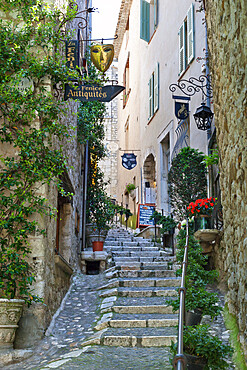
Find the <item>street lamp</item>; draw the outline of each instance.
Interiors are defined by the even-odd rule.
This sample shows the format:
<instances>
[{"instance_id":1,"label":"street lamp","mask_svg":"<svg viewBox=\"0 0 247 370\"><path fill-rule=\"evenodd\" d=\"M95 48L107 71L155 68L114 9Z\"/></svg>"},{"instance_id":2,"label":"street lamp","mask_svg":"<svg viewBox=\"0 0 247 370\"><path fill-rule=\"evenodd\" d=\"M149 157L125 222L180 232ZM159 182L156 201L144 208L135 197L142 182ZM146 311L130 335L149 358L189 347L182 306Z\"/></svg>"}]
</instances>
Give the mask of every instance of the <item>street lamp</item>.
<instances>
[{"instance_id":1,"label":"street lamp","mask_svg":"<svg viewBox=\"0 0 247 370\"><path fill-rule=\"evenodd\" d=\"M211 110L210 107L206 106L204 102L202 102L200 107L197 108L195 114L193 115L198 129L205 131L205 130L210 129L212 121L214 114Z\"/></svg>"}]
</instances>

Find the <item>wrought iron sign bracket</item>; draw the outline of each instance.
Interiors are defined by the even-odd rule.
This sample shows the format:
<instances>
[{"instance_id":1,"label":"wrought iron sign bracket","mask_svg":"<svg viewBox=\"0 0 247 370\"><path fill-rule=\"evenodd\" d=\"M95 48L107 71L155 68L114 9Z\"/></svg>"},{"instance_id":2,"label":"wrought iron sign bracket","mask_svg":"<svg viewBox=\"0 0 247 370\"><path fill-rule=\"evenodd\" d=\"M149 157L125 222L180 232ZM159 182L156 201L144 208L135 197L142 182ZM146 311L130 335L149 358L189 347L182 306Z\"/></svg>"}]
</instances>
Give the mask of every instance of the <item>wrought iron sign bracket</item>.
<instances>
[{"instance_id":1,"label":"wrought iron sign bracket","mask_svg":"<svg viewBox=\"0 0 247 370\"><path fill-rule=\"evenodd\" d=\"M177 84L174 83L169 86L169 90L174 93L176 90L180 90L183 94L190 97L194 95L198 92L202 93L203 98L212 98L213 96L213 91L211 83L211 77L209 76L202 75L198 78L194 77L190 77L188 80L184 79L180 80Z\"/></svg>"}]
</instances>

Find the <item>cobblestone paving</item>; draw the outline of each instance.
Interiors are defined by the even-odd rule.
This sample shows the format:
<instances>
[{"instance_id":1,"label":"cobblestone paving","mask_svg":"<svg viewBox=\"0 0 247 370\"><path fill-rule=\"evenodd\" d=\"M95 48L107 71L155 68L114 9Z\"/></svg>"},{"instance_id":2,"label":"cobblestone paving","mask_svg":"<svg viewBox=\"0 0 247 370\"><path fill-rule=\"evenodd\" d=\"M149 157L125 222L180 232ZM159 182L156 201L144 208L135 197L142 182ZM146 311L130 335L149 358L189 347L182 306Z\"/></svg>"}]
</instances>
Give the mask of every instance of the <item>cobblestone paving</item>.
<instances>
[{"instance_id":1,"label":"cobblestone paving","mask_svg":"<svg viewBox=\"0 0 247 370\"><path fill-rule=\"evenodd\" d=\"M95 275L83 275L79 274L74 277L71 288L54 319L48 331L48 335L43 339L38 347L34 351L34 355L21 363L5 366L5 369L15 370L17 369L22 370L26 369L41 370L54 368L68 370L72 369L101 370L115 369L124 370L130 369L141 370L150 369L171 370L171 366L169 362L169 347L153 347L149 348L129 347L117 347L94 345L87 345L82 348L82 343L91 337L94 332L93 328L103 315L98 311L103 298L100 295L101 291L96 289L109 282L105 274ZM225 328L223 318L224 317L220 316L212 322L208 317L204 317L202 322L211 324L211 332L221 338L227 344L229 340L229 333ZM158 318L162 316L156 314L136 314L136 319L143 319ZM144 328L144 330L149 330L155 335L163 329L151 328ZM224 297L216 288L212 289L219 294L222 307L224 304ZM118 330L124 335L131 331L131 329L126 328ZM157 297L159 302L164 304L166 298ZM229 370L236 368L229 360ZM129 318L128 314L122 314L121 319ZM177 329L173 328L168 328L168 332ZM120 316L118 314L114 314L114 319ZM172 317L173 315L163 315L163 317ZM112 329L108 328L107 333L111 333ZM137 302L141 303L143 299L137 299ZM155 300L155 296L151 301Z\"/></svg>"}]
</instances>

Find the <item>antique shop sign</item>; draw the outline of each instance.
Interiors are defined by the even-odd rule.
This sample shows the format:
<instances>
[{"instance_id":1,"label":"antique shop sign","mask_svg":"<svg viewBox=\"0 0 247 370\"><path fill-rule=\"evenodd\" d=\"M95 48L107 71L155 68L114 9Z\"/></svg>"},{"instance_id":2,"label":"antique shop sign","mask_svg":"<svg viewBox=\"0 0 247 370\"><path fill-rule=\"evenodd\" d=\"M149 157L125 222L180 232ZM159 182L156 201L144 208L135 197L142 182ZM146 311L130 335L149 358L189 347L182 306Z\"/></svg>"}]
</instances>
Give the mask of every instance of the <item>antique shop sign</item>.
<instances>
[{"instance_id":1,"label":"antique shop sign","mask_svg":"<svg viewBox=\"0 0 247 370\"><path fill-rule=\"evenodd\" d=\"M115 98L117 95L125 89L125 87L118 85L113 85L99 86L95 84L89 85L85 85L71 86L68 84L66 84L65 89L65 100L71 99L75 100L86 101L95 101L108 102Z\"/></svg>"},{"instance_id":2,"label":"antique shop sign","mask_svg":"<svg viewBox=\"0 0 247 370\"><path fill-rule=\"evenodd\" d=\"M132 169L137 165L136 156L134 153L126 153L122 155L122 166L127 169L130 170Z\"/></svg>"}]
</instances>

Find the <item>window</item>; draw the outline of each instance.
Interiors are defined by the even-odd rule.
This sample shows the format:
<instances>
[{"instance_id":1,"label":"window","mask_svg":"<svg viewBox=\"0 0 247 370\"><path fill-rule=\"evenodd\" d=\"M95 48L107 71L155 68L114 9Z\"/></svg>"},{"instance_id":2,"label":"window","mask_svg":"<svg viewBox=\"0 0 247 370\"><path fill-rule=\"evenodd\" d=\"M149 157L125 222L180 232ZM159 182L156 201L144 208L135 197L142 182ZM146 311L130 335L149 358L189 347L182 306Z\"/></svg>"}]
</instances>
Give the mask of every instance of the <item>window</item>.
<instances>
[{"instance_id":1,"label":"window","mask_svg":"<svg viewBox=\"0 0 247 370\"><path fill-rule=\"evenodd\" d=\"M156 67L149 80L149 115L148 119L150 120L159 108L159 63L157 63Z\"/></svg>"},{"instance_id":2,"label":"window","mask_svg":"<svg viewBox=\"0 0 247 370\"><path fill-rule=\"evenodd\" d=\"M140 38L148 42L158 25L158 0L140 0Z\"/></svg>"},{"instance_id":3,"label":"window","mask_svg":"<svg viewBox=\"0 0 247 370\"><path fill-rule=\"evenodd\" d=\"M125 87L125 90L123 92L123 107L125 107L131 90L130 88L129 79L129 54L128 57L125 67L123 78L123 83Z\"/></svg>"},{"instance_id":4,"label":"window","mask_svg":"<svg viewBox=\"0 0 247 370\"><path fill-rule=\"evenodd\" d=\"M184 21L179 30L179 75L181 75L192 61L193 60L195 55L194 50L194 6L192 3L191 6L188 11L187 16Z\"/></svg>"}]
</instances>

